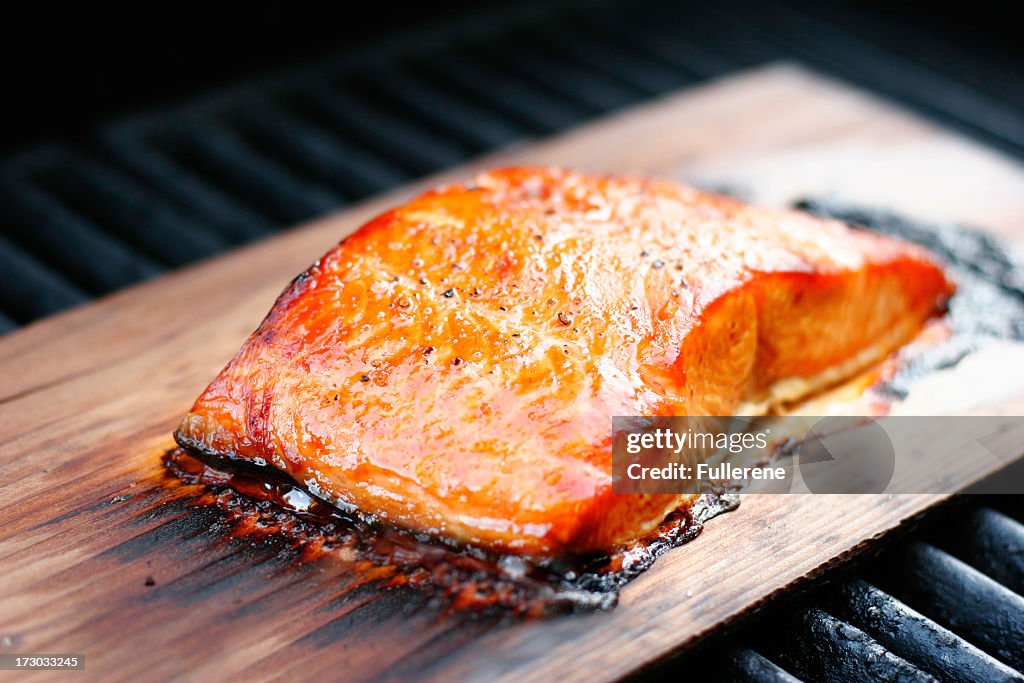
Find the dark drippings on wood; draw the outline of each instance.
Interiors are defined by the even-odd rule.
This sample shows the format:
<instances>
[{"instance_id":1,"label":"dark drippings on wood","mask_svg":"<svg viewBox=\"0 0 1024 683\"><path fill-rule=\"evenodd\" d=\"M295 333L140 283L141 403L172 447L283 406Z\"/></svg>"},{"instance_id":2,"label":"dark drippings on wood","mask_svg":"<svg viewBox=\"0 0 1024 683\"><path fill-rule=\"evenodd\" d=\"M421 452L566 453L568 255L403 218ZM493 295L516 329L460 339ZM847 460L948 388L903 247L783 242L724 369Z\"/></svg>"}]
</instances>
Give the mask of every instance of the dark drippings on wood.
<instances>
[{"instance_id":1,"label":"dark drippings on wood","mask_svg":"<svg viewBox=\"0 0 1024 683\"><path fill-rule=\"evenodd\" d=\"M733 494L717 493L701 495L689 510L680 510L666 519L657 532L610 555L604 554L555 559L532 559L487 552L478 548L449 545L441 539L411 534L353 512L349 513L317 498L281 472L268 467L263 468L178 448L165 453L164 462L174 485L204 485L215 495L199 499L201 504L218 506L231 523L232 534L284 535L302 561L329 561L334 555L385 586L403 585L426 591L453 610L539 616L549 614L609 609L617 603L619 590L669 550L697 537L708 519L735 508L739 499Z\"/></svg>"}]
</instances>

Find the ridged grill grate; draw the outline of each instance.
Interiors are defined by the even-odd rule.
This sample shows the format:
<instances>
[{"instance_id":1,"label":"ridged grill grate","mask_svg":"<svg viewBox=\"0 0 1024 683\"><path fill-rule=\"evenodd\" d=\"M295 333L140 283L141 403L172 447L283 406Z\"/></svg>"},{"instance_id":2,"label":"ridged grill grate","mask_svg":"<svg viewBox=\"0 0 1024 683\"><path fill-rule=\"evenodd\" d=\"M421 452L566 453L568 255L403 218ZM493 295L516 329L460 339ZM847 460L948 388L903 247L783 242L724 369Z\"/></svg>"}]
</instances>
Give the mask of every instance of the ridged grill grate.
<instances>
[{"instance_id":1,"label":"ridged grill grate","mask_svg":"<svg viewBox=\"0 0 1024 683\"><path fill-rule=\"evenodd\" d=\"M996 497L980 505L966 500L934 519L928 528L898 539L883 555L839 576L833 573L828 582L756 618L752 624L712 644L709 651L691 653L683 660L670 661L646 676L647 680L667 680L684 670L724 680L763 683L779 681L823 681L932 680L961 682L1024 681L1024 526L1016 497Z\"/></svg>"},{"instance_id":2,"label":"ridged grill grate","mask_svg":"<svg viewBox=\"0 0 1024 683\"><path fill-rule=\"evenodd\" d=\"M266 81L215 94L201 101L111 124L81 146L50 145L0 162L0 322L0 332L319 215L430 172L522 140L559 131L599 115L745 67L781 59L797 60L887 94L1015 154L1024 154L1023 71L997 65L946 41L936 54L934 37L903 34L875 15L798 2L670 4L647 2L594 2L485 14ZM969 67L947 75L941 69L961 62Z\"/></svg>"}]
</instances>

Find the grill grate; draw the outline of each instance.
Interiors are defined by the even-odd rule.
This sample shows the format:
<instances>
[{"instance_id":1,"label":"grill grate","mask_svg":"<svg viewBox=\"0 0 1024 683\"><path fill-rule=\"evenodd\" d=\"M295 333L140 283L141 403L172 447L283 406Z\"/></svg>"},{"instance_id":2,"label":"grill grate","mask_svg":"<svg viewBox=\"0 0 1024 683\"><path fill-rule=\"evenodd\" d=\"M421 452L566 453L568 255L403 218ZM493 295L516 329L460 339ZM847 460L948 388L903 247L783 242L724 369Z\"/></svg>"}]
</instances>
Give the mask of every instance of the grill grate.
<instances>
[{"instance_id":1,"label":"grill grate","mask_svg":"<svg viewBox=\"0 0 1024 683\"><path fill-rule=\"evenodd\" d=\"M324 213L435 170L524 139L561 130L598 115L741 68L779 59L793 59L878 90L1016 154L1024 154L1023 70L951 40L942 41L893 26L877 13L789 0L753 5L736 0L692 5L604 0L486 12L285 75L169 110L113 123L79 146L50 145L0 162L0 265L7 277L0 279L0 332Z\"/></svg>"},{"instance_id":2,"label":"grill grate","mask_svg":"<svg viewBox=\"0 0 1024 683\"><path fill-rule=\"evenodd\" d=\"M957 503L929 519L929 526L909 532L878 557L831 577L827 583L817 582L808 594L784 596L782 605L768 608L741 630L718 635L719 640L664 664L644 675L645 681L675 680L681 670L713 679L757 683L804 681L936 680L969 683L985 681L1024 681L1024 599L1018 591L1024 586L1021 557L1024 552L1024 530L1019 509L997 511L996 505L1020 506L1015 497L994 497L978 504L975 497L961 497Z\"/></svg>"}]
</instances>

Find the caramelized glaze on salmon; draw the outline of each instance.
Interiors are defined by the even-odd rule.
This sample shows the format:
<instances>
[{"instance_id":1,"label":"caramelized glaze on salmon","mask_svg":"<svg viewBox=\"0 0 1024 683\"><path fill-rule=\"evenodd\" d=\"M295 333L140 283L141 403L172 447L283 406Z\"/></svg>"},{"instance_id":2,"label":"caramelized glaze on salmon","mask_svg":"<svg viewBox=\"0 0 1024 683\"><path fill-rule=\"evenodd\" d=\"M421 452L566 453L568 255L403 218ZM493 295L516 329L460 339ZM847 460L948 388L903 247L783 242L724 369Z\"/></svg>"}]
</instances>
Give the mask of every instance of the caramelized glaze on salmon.
<instances>
[{"instance_id":1,"label":"caramelized glaze on salmon","mask_svg":"<svg viewBox=\"0 0 1024 683\"><path fill-rule=\"evenodd\" d=\"M928 318L940 312L953 287L935 262L919 248L798 213L760 209L675 184L632 177L591 176L557 169L509 168L482 174L471 182L437 189L373 220L338 245L292 283L237 355L198 399L176 433L181 444L195 451L278 468L328 501L404 528L490 549L541 556L608 548L648 534L688 495L614 495L611 490L611 415L727 415L793 399L863 369L912 338Z\"/></svg>"}]
</instances>

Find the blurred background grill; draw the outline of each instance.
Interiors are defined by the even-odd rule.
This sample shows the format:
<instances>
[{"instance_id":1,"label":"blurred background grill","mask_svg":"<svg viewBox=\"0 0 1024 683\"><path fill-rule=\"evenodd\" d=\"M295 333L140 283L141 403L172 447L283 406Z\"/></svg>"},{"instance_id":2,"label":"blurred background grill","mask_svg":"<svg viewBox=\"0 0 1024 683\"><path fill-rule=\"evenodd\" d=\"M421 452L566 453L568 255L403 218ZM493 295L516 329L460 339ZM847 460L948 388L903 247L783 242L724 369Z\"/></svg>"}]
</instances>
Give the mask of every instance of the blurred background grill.
<instances>
[{"instance_id":1,"label":"blurred background grill","mask_svg":"<svg viewBox=\"0 0 1024 683\"><path fill-rule=\"evenodd\" d=\"M913 6L896 3L824 4L806 1L657 3L646 0L525 4L443 3L411 12L384 6L326 14L312 3L293 2L213 10L198 3L178 3L173 11L157 5L116 3L59 13L44 4L7 18L5 126L0 138L0 334L47 315L315 217L444 167L747 67L780 60L796 61L899 102L1014 156L1024 155L1024 64L1011 18L976 2L943 16L921 16ZM804 595L785 599L738 632L716 635L698 651L643 675L653 679L677 678L681 670L755 681L909 679L929 675L948 680L1023 680L1024 658L1024 527L1019 503L1007 498L990 505L962 504L907 540L905 547L843 573Z\"/></svg>"},{"instance_id":2,"label":"blurred background grill","mask_svg":"<svg viewBox=\"0 0 1024 683\"><path fill-rule=\"evenodd\" d=\"M509 144L561 130L591 118L733 71L777 60L795 60L889 96L1015 155L1024 154L1024 69L998 19L972 7L945 18L918 16L913 8L888 3L856 7L803 2L660 3L645 1L483 5L470 10L457 3L431 7L439 17L371 7L324 17L322 9L302 2L214 11L185 2L176 13L116 4L81 16L57 16L45 7L7 22L9 93L0 167L0 332L149 277L301 222L414 178ZM268 74L272 67L298 61L306 63ZM123 115L148 103L147 114Z\"/></svg>"}]
</instances>

